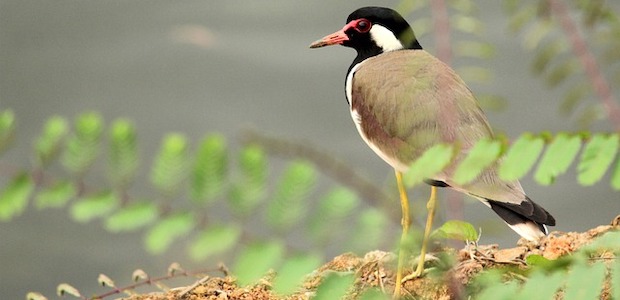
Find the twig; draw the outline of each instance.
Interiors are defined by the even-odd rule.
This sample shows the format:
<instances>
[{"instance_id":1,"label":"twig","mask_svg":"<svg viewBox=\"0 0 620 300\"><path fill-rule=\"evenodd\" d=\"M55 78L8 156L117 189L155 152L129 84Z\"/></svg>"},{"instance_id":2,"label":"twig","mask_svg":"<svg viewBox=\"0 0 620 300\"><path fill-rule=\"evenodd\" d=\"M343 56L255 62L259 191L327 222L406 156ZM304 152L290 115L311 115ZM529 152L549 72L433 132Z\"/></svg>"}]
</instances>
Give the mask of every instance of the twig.
<instances>
[{"instance_id":1,"label":"twig","mask_svg":"<svg viewBox=\"0 0 620 300\"><path fill-rule=\"evenodd\" d=\"M451 65L452 53L450 39L450 25L447 6L446 5L445 0L432 0L430 3L434 26L433 26L435 33L436 55L439 59L448 65Z\"/></svg>"},{"instance_id":2,"label":"twig","mask_svg":"<svg viewBox=\"0 0 620 300\"><path fill-rule=\"evenodd\" d=\"M588 47L584 39L579 32L577 27L571 18L565 2L558 0L548 0L552 13L558 16L562 28L570 41L573 53L577 56L585 72L593 87L594 91L602 103L608 118L616 130L620 130L620 108L613 94L610 86L600 69L595 58Z\"/></svg>"}]
</instances>

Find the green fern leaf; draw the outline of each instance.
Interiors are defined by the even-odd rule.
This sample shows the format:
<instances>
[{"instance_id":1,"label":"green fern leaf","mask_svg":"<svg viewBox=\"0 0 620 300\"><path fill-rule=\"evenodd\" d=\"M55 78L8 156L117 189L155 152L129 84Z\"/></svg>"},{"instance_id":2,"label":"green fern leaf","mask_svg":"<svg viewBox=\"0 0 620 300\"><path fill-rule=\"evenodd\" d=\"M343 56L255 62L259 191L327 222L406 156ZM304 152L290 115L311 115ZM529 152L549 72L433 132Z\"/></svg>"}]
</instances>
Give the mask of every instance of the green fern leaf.
<instances>
[{"instance_id":1,"label":"green fern leaf","mask_svg":"<svg viewBox=\"0 0 620 300\"><path fill-rule=\"evenodd\" d=\"M67 134L69 129L68 121L64 117L54 116L47 120L47 121L40 136L35 140L35 150L36 164L40 167L45 167L55 159L60 150L62 141Z\"/></svg>"},{"instance_id":2,"label":"green fern leaf","mask_svg":"<svg viewBox=\"0 0 620 300\"><path fill-rule=\"evenodd\" d=\"M537 20L535 24L525 32L524 41L524 47L529 50L532 50L538 47L542 40L549 35L550 32L554 29L553 22L547 19Z\"/></svg>"},{"instance_id":3,"label":"green fern leaf","mask_svg":"<svg viewBox=\"0 0 620 300\"><path fill-rule=\"evenodd\" d=\"M613 161L619 148L620 138L618 134L608 135L598 134L593 136L589 143L585 147L582 153L580 161L577 168L578 172L578 182L583 185L586 186L592 185L601 179Z\"/></svg>"},{"instance_id":4,"label":"green fern leaf","mask_svg":"<svg viewBox=\"0 0 620 300\"><path fill-rule=\"evenodd\" d=\"M389 221L385 215L385 214L378 210L373 208L368 208L361 212L359 215L354 228L356 228L347 244L350 245L350 249L358 253L364 253L372 249L378 248L385 240L385 233L388 229Z\"/></svg>"},{"instance_id":5,"label":"green fern leaf","mask_svg":"<svg viewBox=\"0 0 620 300\"><path fill-rule=\"evenodd\" d=\"M483 23L479 20L471 16L462 14L456 14L450 17L450 21L452 26L457 30L462 32L476 35L480 35L484 31L484 27Z\"/></svg>"},{"instance_id":6,"label":"green fern leaf","mask_svg":"<svg viewBox=\"0 0 620 300\"><path fill-rule=\"evenodd\" d=\"M79 199L71 206L71 215L74 220L78 222L88 222L95 218L101 217L106 215L113 211L118 205L120 201L116 195L110 191L107 191L83 197Z\"/></svg>"},{"instance_id":7,"label":"green fern leaf","mask_svg":"<svg viewBox=\"0 0 620 300\"><path fill-rule=\"evenodd\" d=\"M158 207L150 201L142 201L133 203L121 208L106 218L105 223L105 227L108 231L115 232L136 230L137 229L153 222L157 219L159 212Z\"/></svg>"},{"instance_id":8,"label":"green fern leaf","mask_svg":"<svg viewBox=\"0 0 620 300\"><path fill-rule=\"evenodd\" d=\"M493 164L501 152L501 142L488 139L482 139L473 146L464 160L460 162L454 174L453 179L457 184L462 185L469 183L473 180L485 169Z\"/></svg>"},{"instance_id":9,"label":"green fern leaf","mask_svg":"<svg viewBox=\"0 0 620 300\"><path fill-rule=\"evenodd\" d=\"M26 299L29 300L49 300L45 296L39 293L35 292L28 292L26 296Z\"/></svg>"},{"instance_id":10,"label":"green fern leaf","mask_svg":"<svg viewBox=\"0 0 620 300\"><path fill-rule=\"evenodd\" d=\"M24 172L14 177L0 193L0 221L8 221L22 213L26 207L29 199L34 189L34 183L27 173Z\"/></svg>"},{"instance_id":11,"label":"green fern leaf","mask_svg":"<svg viewBox=\"0 0 620 300\"><path fill-rule=\"evenodd\" d=\"M70 171L79 176L85 172L93 163L99 153L101 140L103 129L103 121L100 115L96 113L86 113L78 116L75 122L75 131L68 141L63 154L62 161L63 165Z\"/></svg>"},{"instance_id":12,"label":"green fern leaf","mask_svg":"<svg viewBox=\"0 0 620 300\"><path fill-rule=\"evenodd\" d=\"M148 251L154 254L159 254L168 249L175 239L186 235L193 229L196 224L196 222L193 214L185 212L179 212L168 216L158 222L146 233L144 242Z\"/></svg>"},{"instance_id":13,"label":"green fern leaf","mask_svg":"<svg viewBox=\"0 0 620 300\"><path fill-rule=\"evenodd\" d=\"M284 256L285 252L284 246L281 242L272 240L268 242L250 244L237 256L235 265L233 269L233 273L236 274L240 287L254 282L266 274L267 271L276 267L280 262Z\"/></svg>"},{"instance_id":14,"label":"green fern leaf","mask_svg":"<svg viewBox=\"0 0 620 300\"><path fill-rule=\"evenodd\" d=\"M419 184L424 180L432 177L441 171L451 162L454 151L452 145L438 144L428 149L415 161L412 164L408 170L404 175L404 180L405 185L410 187Z\"/></svg>"},{"instance_id":15,"label":"green fern leaf","mask_svg":"<svg viewBox=\"0 0 620 300\"><path fill-rule=\"evenodd\" d=\"M618 160L616 164L615 168L612 174L611 181L611 186L616 190L620 190L620 160Z\"/></svg>"},{"instance_id":16,"label":"green fern leaf","mask_svg":"<svg viewBox=\"0 0 620 300\"><path fill-rule=\"evenodd\" d=\"M518 7L521 9L510 15L508 22L508 26L511 31L516 32L521 31L524 27L526 25L530 23L537 18L537 9L536 5L530 4L524 4L523 1L518 1Z\"/></svg>"},{"instance_id":17,"label":"green fern leaf","mask_svg":"<svg viewBox=\"0 0 620 300\"><path fill-rule=\"evenodd\" d=\"M599 296L603 287L603 281L605 278L606 268L604 264L600 262L594 262L591 266L584 263L580 263L573 266L572 270L568 276L566 283L566 287L564 290L564 300L576 300L595 299L599 299Z\"/></svg>"},{"instance_id":18,"label":"green fern leaf","mask_svg":"<svg viewBox=\"0 0 620 300\"><path fill-rule=\"evenodd\" d=\"M193 169L191 181L190 192L191 198L198 203L206 203L221 195L226 181L228 160L227 155L227 147L225 138L221 135L217 134L212 134L203 140L197 152Z\"/></svg>"},{"instance_id":19,"label":"green fern leaf","mask_svg":"<svg viewBox=\"0 0 620 300\"><path fill-rule=\"evenodd\" d=\"M462 221L458 220L449 220L440 227L433 231L431 235L434 238L440 238L453 239L463 241L478 241L478 234L476 230L473 225L467 222Z\"/></svg>"},{"instance_id":20,"label":"green fern leaf","mask_svg":"<svg viewBox=\"0 0 620 300\"><path fill-rule=\"evenodd\" d=\"M489 43L473 41L460 41L455 45L454 50L456 55L464 57L471 57L476 58L487 59L492 58L495 54L495 49L493 45Z\"/></svg>"},{"instance_id":21,"label":"green fern leaf","mask_svg":"<svg viewBox=\"0 0 620 300\"><path fill-rule=\"evenodd\" d=\"M535 163L544 147L544 142L542 138L536 137L529 133L525 133L518 138L512 145L505 156L498 171L501 178L509 181L516 180L524 176L532 167Z\"/></svg>"},{"instance_id":22,"label":"green fern leaf","mask_svg":"<svg viewBox=\"0 0 620 300\"><path fill-rule=\"evenodd\" d=\"M515 297L515 299L554 299L554 296L561 286L565 275L563 272L555 272L550 274L540 271L535 271L528 279L520 291Z\"/></svg>"},{"instance_id":23,"label":"green fern leaf","mask_svg":"<svg viewBox=\"0 0 620 300\"><path fill-rule=\"evenodd\" d=\"M15 122L14 113L10 110L5 110L0 112L0 153L2 153L8 146L12 140L15 130Z\"/></svg>"},{"instance_id":24,"label":"green fern leaf","mask_svg":"<svg viewBox=\"0 0 620 300\"><path fill-rule=\"evenodd\" d=\"M279 295L287 295L295 291L303 281L305 277L318 267L320 266L322 260L321 256L314 254L301 254L293 256L287 257L286 261L282 265L277 272L277 275L273 282L273 291Z\"/></svg>"},{"instance_id":25,"label":"green fern leaf","mask_svg":"<svg viewBox=\"0 0 620 300\"><path fill-rule=\"evenodd\" d=\"M502 279L498 279L494 284L486 287L479 295L474 298L477 300L514 300L517 293L519 287L517 283L513 281L506 283L502 283Z\"/></svg>"},{"instance_id":26,"label":"green fern leaf","mask_svg":"<svg viewBox=\"0 0 620 300\"><path fill-rule=\"evenodd\" d=\"M576 84L568 89L560 106L560 112L565 115L571 114L576 108L580 101L584 99L587 95L587 94L591 92L591 86L589 83L583 82L582 83Z\"/></svg>"},{"instance_id":27,"label":"green fern leaf","mask_svg":"<svg viewBox=\"0 0 620 300\"><path fill-rule=\"evenodd\" d=\"M546 150L538 165L538 167L534 176L535 180L542 185L548 185L554 182L556 177L566 172L570 165L572 163L581 147L581 139L577 136L571 136L565 133L559 133L553 140Z\"/></svg>"},{"instance_id":28,"label":"green fern leaf","mask_svg":"<svg viewBox=\"0 0 620 300\"><path fill-rule=\"evenodd\" d=\"M35 204L38 209L51 208L56 208L65 206L67 202L71 199L77 195L77 191L73 183L66 181L60 181L55 184L51 186L46 186L39 192L35 198Z\"/></svg>"},{"instance_id":29,"label":"green fern leaf","mask_svg":"<svg viewBox=\"0 0 620 300\"><path fill-rule=\"evenodd\" d=\"M345 218L353 213L353 210L359 205L360 200L354 192L346 188L338 187L332 190L319 200L318 207L314 214L308 227L315 240L323 242L327 241L332 237L342 232L340 229L346 229L345 222Z\"/></svg>"},{"instance_id":30,"label":"green fern leaf","mask_svg":"<svg viewBox=\"0 0 620 300\"><path fill-rule=\"evenodd\" d=\"M365 290L359 299L362 300L390 300L391 298L379 289L377 288L372 288Z\"/></svg>"},{"instance_id":31,"label":"green fern leaf","mask_svg":"<svg viewBox=\"0 0 620 300\"><path fill-rule=\"evenodd\" d=\"M180 134L169 134L164 138L157 155L153 163L151 170L150 177L152 184L167 196L173 195L179 188L186 177L187 166L188 146L186 138Z\"/></svg>"},{"instance_id":32,"label":"green fern leaf","mask_svg":"<svg viewBox=\"0 0 620 300\"><path fill-rule=\"evenodd\" d=\"M611 288L612 299L620 299L620 258L619 260L617 255L614 264L613 262L612 268L610 272L610 276Z\"/></svg>"},{"instance_id":33,"label":"green fern leaf","mask_svg":"<svg viewBox=\"0 0 620 300\"><path fill-rule=\"evenodd\" d=\"M300 222L306 211L306 199L314 186L317 176L316 171L312 165L306 162L297 161L290 164L284 172L277 187L273 198L270 202L267 209L266 220L270 225L279 230L284 230L289 229L295 224Z\"/></svg>"},{"instance_id":34,"label":"green fern leaf","mask_svg":"<svg viewBox=\"0 0 620 300\"><path fill-rule=\"evenodd\" d=\"M540 74L546 70L553 59L557 58L559 54L563 52L568 48L565 41L562 39L556 39L544 45L540 50L536 52L534 58L532 62L532 69L535 74Z\"/></svg>"},{"instance_id":35,"label":"green fern leaf","mask_svg":"<svg viewBox=\"0 0 620 300\"><path fill-rule=\"evenodd\" d=\"M348 290L352 288L354 282L354 278L353 274L349 273L329 273L323 280L317 289L315 297L311 298L314 300L324 300L345 299L344 297Z\"/></svg>"},{"instance_id":36,"label":"green fern leaf","mask_svg":"<svg viewBox=\"0 0 620 300\"><path fill-rule=\"evenodd\" d=\"M136 130L133 124L127 120L120 119L113 122L109 135L110 139L109 164L109 173L113 183L118 188L123 189L132 182L138 167L138 152Z\"/></svg>"},{"instance_id":37,"label":"green fern leaf","mask_svg":"<svg viewBox=\"0 0 620 300\"><path fill-rule=\"evenodd\" d=\"M550 87L554 87L565 81L569 76L575 73L579 66L578 62L574 59L569 59L554 67L549 73L546 78L546 82Z\"/></svg>"},{"instance_id":38,"label":"green fern leaf","mask_svg":"<svg viewBox=\"0 0 620 300\"><path fill-rule=\"evenodd\" d=\"M230 191L229 199L231 208L236 214L245 216L252 212L265 196L267 178L268 174L268 164L266 156L262 148L255 145L249 145L241 151L238 164L241 172L241 177L240 181L234 184Z\"/></svg>"},{"instance_id":39,"label":"green fern leaf","mask_svg":"<svg viewBox=\"0 0 620 300\"><path fill-rule=\"evenodd\" d=\"M199 261L204 260L212 256L230 251L239 241L242 232L239 226L232 224L226 225L212 225L201 232L197 238L190 243L189 249L190 257L194 260Z\"/></svg>"}]
</instances>

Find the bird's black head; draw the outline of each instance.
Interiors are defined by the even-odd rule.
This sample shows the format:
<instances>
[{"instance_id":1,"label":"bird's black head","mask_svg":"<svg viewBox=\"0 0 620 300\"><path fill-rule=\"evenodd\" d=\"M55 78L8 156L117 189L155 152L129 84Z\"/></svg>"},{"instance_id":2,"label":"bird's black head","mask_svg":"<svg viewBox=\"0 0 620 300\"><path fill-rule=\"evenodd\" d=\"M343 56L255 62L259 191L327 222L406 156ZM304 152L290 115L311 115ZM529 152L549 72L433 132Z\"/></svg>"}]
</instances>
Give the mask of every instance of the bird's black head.
<instances>
[{"instance_id":1,"label":"bird's black head","mask_svg":"<svg viewBox=\"0 0 620 300\"><path fill-rule=\"evenodd\" d=\"M359 53L356 62L385 52L403 49L422 49L407 21L397 12L391 9L382 7L363 7L351 13L347 19L346 25L339 31L320 39L309 46L315 48L338 44L353 48Z\"/></svg>"}]
</instances>

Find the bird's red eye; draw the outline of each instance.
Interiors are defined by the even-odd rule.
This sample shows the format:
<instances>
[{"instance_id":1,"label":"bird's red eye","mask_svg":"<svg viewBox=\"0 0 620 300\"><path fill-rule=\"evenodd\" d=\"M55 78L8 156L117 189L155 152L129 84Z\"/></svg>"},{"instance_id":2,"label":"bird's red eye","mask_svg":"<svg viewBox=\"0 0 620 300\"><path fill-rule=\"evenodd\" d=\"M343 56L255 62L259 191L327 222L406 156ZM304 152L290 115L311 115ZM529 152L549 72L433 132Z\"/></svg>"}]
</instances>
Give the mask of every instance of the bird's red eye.
<instances>
[{"instance_id":1,"label":"bird's red eye","mask_svg":"<svg viewBox=\"0 0 620 300\"><path fill-rule=\"evenodd\" d=\"M360 19L356 24L355 28L358 32L363 33L368 32L370 29L372 25L371 25L370 21L369 21L365 19Z\"/></svg>"}]
</instances>

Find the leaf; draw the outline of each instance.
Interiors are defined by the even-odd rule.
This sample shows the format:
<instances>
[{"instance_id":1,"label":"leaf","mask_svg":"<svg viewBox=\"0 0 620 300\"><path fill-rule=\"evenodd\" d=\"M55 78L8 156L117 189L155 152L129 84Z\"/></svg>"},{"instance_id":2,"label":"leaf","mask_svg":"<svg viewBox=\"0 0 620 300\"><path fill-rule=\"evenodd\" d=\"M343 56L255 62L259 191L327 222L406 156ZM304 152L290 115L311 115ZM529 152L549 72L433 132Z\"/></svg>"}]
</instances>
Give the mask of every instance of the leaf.
<instances>
[{"instance_id":1,"label":"leaf","mask_svg":"<svg viewBox=\"0 0 620 300\"><path fill-rule=\"evenodd\" d=\"M418 184L422 182L426 179L431 178L441 171L451 162L453 154L453 149L452 145L440 144L436 144L425 151L417 160L413 162L408 170L404 175L404 181L405 185L410 187Z\"/></svg>"},{"instance_id":2,"label":"leaf","mask_svg":"<svg viewBox=\"0 0 620 300\"><path fill-rule=\"evenodd\" d=\"M352 287L354 282L354 278L353 274L348 273L344 274L336 273L329 273L317 288L315 297L312 298L312 300L326 300L343 299L348 290Z\"/></svg>"},{"instance_id":3,"label":"leaf","mask_svg":"<svg viewBox=\"0 0 620 300\"><path fill-rule=\"evenodd\" d=\"M556 272L549 274L539 271L535 271L528 279L522 288L520 292L516 295L515 299L554 299L555 294L559 290L565 276L563 272Z\"/></svg>"},{"instance_id":4,"label":"leaf","mask_svg":"<svg viewBox=\"0 0 620 300\"><path fill-rule=\"evenodd\" d=\"M277 241L272 241L261 243L254 243L249 245L237 256L235 265L233 269L233 274L237 274L238 278L239 286L242 286L250 284L262 277L270 269L275 268L277 264L281 261L284 255L284 247L282 243Z\"/></svg>"},{"instance_id":5,"label":"leaf","mask_svg":"<svg viewBox=\"0 0 620 300\"><path fill-rule=\"evenodd\" d=\"M560 106L560 112L567 116L571 114L576 108L580 101L584 99L591 91L592 87L589 83L579 83L581 84L576 84L568 89L564 96L564 100L562 102Z\"/></svg>"},{"instance_id":6,"label":"leaf","mask_svg":"<svg viewBox=\"0 0 620 300\"><path fill-rule=\"evenodd\" d=\"M488 286L474 299L479 300L511 300L515 299L515 295L517 292L519 287L515 281L508 282L503 284L501 280L497 280L495 285Z\"/></svg>"},{"instance_id":7,"label":"leaf","mask_svg":"<svg viewBox=\"0 0 620 300\"><path fill-rule=\"evenodd\" d=\"M586 186L592 185L601 179L613 161L619 148L620 138L619 134L608 135L598 134L593 136L589 143L587 143L584 150L583 150L579 164L577 168L578 172L578 182L583 185Z\"/></svg>"},{"instance_id":8,"label":"leaf","mask_svg":"<svg viewBox=\"0 0 620 300\"><path fill-rule=\"evenodd\" d=\"M472 224L463 221L457 220L451 220L446 222L440 227L433 232L431 236L434 238L440 238L453 239L463 241L478 241L478 234L476 230Z\"/></svg>"},{"instance_id":9,"label":"leaf","mask_svg":"<svg viewBox=\"0 0 620 300\"><path fill-rule=\"evenodd\" d=\"M620 260L618 260L616 255L615 263L613 263L611 272L610 276L612 295L611 299L620 299Z\"/></svg>"},{"instance_id":10,"label":"leaf","mask_svg":"<svg viewBox=\"0 0 620 300\"><path fill-rule=\"evenodd\" d=\"M137 269L132 272L132 280L135 282L137 282L141 280L147 280L149 279L149 275L143 270L141 269Z\"/></svg>"},{"instance_id":11,"label":"leaf","mask_svg":"<svg viewBox=\"0 0 620 300\"><path fill-rule=\"evenodd\" d=\"M546 82L550 87L554 87L561 83L565 81L566 78L574 73L578 69L579 65L575 59L570 59L558 65L553 68L549 73L546 78Z\"/></svg>"},{"instance_id":12,"label":"leaf","mask_svg":"<svg viewBox=\"0 0 620 300\"><path fill-rule=\"evenodd\" d=\"M12 179L4 189L0 191L0 221L8 221L15 217L20 215L26 207L29 199L34 189L34 184L28 173L23 172L12 178Z\"/></svg>"},{"instance_id":13,"label":"leaf","mask_svg":"<svg viewBox=\"0 0 620 300\"><path fill-rule=\"evenodd\" d=\"M556 39L548 43L535 53L535 56L532 63L532 68L535 74L539 74L547 69L551 61L555 58L567 48L565 41L562 39Z\"/></svg>"},{"instance_id":14,"label":"leaf","mask_svg":"<svg viewBox=\"0 0 620 300\"><path fill-rule=\"evenodd\" d=\"M242 232L240 227L234 224L229 224L227 225L212 225L201 232L195 240L191 242L189 248L190 256L192 259L197 261L206 259L214 255L217 255L231 250L239 241Z\"/></svg>"},{"instance_id":15,"label":"leaf","mask_svg":"<svg viewBox=\"0 0 620 300\"><path fill-rule=\"evenodd\" d=\"M108 163L110 177L116 187L123 189L133 181L139 163L136 130L134 126L130 121L123 119L118 119L113 122L109 135L110 139L109 156L109 165Z\"/></svg>"},{"instance_id":16,"label":"leaf","mask_svg":"<svg viewBox=\"0 0 620 300\"><path fill-rule=\"evenodd\" d=\"M63 165L70 171L79 176L85 172L92 164L99 153L101 138L103 130L103 122L101 116L96 113L86 113L77 117L75 124L75 132L69 138L63 154L62 161Z\"/></svg>"},{"instance_id":17,"label":"leaf","mask_svg":"<svg viewBox=\"0 0 620 300\"><path fill-rule=\"evenodd\" d=\"M455 53L459 56L479 58L492 58L495 54L495 49L493 45L489 43L484 42L468 41L460 41L456 43L456 44L454 49Z\"/></svg>"},{"instance_id":18,"label":"leaf","mask_svg":"<svg viewBox=\"0 0 620 300\"><path fill-rule=\"evenodd\" d=\"M305 277L318 267L320 266L322 259L319 255L313 254L301 254L287 258L284 263L279 269L273 283L273 288L274 292L280 295L287 295L293 293L302 284Z\"/></svg>"},{"instance_id":19,"label":"leaf","mask_svg":"<svg viewBox=\"0 0 620 300\"><path fill-rule=\"evenodd\" d=\"M508 26L511 31L516 32L522 30L525 25L531 22L537 17L537 9L536 5L529 4L525 4L520 0L518 5L520 9L519 11L511 15L508 21Z\"/></svg>"},{"instance_id":20,"label":"leaf","mask_svg":"<svg viewBox=\"0 0 620 300\"><path fill-rule=\"evenodd\" d=\"M113 232L132 231L151 223L156 220L159 214L159 210L157 206L150 201L142 201L140 202L132 203L121 208L106 218L105 225L106 230Z\"/></svg>"},{"instance_id":21,"label":"leaf","mask_svg":"<svg viewBox=\"0 0 620 300\"><path fill-rule=\"evenodd\" d=\"M524 47L528 50L532 50L536 48L545 37L549 35L550 32L555 28L550 20L539 20L525 33L524 40Z\"/></svg>"},{"instance_id":22,"label":"leaf","mask_svg":"<svg viewBox=\"0 0 620 300\"><path fill-rule=\"evenodd\" d=\"M479 20L471 16L467 15L460 14L456 14L450 17L450 21L451 25L456 29L463 32L472 34L479 35L484 31L484 24Z\"/></svg>"},{"instance_id":23,"label":"leaf","mask_svg":"<svg viewBox=\"0 0 620 300\"><path fill-rule=\"evenodd\" d=\"M115 194L109 191L105 191L93 195L85 196L81 198L71 206L71 215L74 220L78 222L87 222L92 220L92 219L104 216L113 211L119 205L119 199Z\"/></svg>"},{"instance_id":24,"label":"leaf","mask_svg":"<svg viewBox=\"0 0 620 300\"><path fill-rule=\"evenodd\" d=\"M65 206L68 201L75 196L77 192L75 186L71 182L67 181L60 181L50 186L46 186L35 196L35 204L38 209L51 208L56 208Z\"/></svg>"},{"instance_id":25,"label":"leaf","mask_svg":"<svg viewBox=\"0 0 620 300\"><path fill-rule=\"evenodd\" d=\"M577 154L581 146L581 139L577 136L571 136L565 133L559 133L553 140L546 150L538 165L534 177L537 182L543 185L548 185L554 182L556 177L564 173L565 173Z\"/></svg>"},{"instance_id":26,"label":"leaf","mask_svg":"<svg viewBox=\"0 0 620 300\"><path fill-rule=\"evenodd\" d=\"M595 262L591 265L580 264L574 265L566 281L566 287L564 290L564 300L599 299L600 294L603 287L603 281L605 278L605 274L606 270L605 265L601 262Z\"/></svg>"},{"instance_id":27,"label":"leaf","mask_svg":"<svg viewBox=\"0 0 620 300\"><path fill-rule=\"evenodd\" d=\"M99 274L97 281L98 281L99 285L106 287L115 287L115 285L114 281L104 274Z\"/></svg>"},{"instance_id":28,"label":"leaf","mask_svg":"<svg viewBox=\"0 0 620 300\"><path fill-rule=\"evenodd\" d=\"M224 137L218 134L213 134L203 139L196 156L191 179L190 194L193 200L199 203L205 203L221 195L226 181L227 169L228 162L226 141Z\"/></svg>"},{"instance_id":29,"label":"leaf","mask_svg":"<svg viewBox=\"0 0 620 300\"><path fill-rule=\"evenodd\" d=\"M15 120L14 113L10 110L0 111L0 153L4 151L12 141L15 130Z\"/></svg>"},{"instance_id":30,"label":"leaf","mask_svg":"<svg viewBox=\"0 0 620 300\"><path fill-rule=\"evenodd\" d=\"M35 141L35 150L36 164L40 167L45 167L55 159L60 151L64 137L67 135L69 128L68 122L65 118L58 116L54 116L47 120L47 121L40 136Z\"/></svg>"},{"instance_id":31,"label":"leaf","mask_svg":"<svg viewBox=\"0 0 620 300\"><path fill-rule=\"evenodd\" d=\"M520 136L512 145L505 156L500 166L498 171L501 178L508 181L516 180L522 177L532 168L544 147L544 142L542 138L533 136L532 134L526 133Z\"/></svg>"},{"instance_id":32,"label":"leaf","mask_svg":"<svg viewBox=\"0 0 620 300\"><path fill-rule=\"evenodd\" d=\"M611 177L611 186L616 190L620 190L620 160L617 161L617 162L614 170Z\"/></svg>"},{"instance_id":33,"label":"leaf","mask_svg":"<svg viewBox=\"0 0 620 300\"><path fill-rule=\"evenodd\" d=\"M346 243L350 245L350 249L359 253L364 253L372 249L378 248L385 239L385 233L388 227L389 221L384 213L374 208L368 208L359 213L355 226L356 230L351 235L351 239Z\"/></svg>"},{"instance_id":34,"label":"leaf","mask_svg":"<svg viewBox=\"0 0 620 300\"><path fill-rule=\"evenodd\" d=\"M187 164L186 160L188 147L186 138L180 134L170 134L165 136L151 168L150 178L152 183L156 187L168 197L174 194L179 188L186 176Z\"/></svg>"},{"instance_id":35,"label":"leaf","mask_svg":"<svg viewBox=\"0 0 620 300\"><path fill-rule=\"evenodd\" d=\"M288 166L280 179L272 200L268 204L266 217L269 224L277 230L284 230L289 229L295 224L300 222L306 210L306 199L315 183L317 175L313 166L309 163L301 161L295 161Z\"/></svg>"},{"instance_id":36,"label":"leaf","mask_svg":"<svg viewBox=\"0 0 620 300\"><path fill-rule=\"evenodd\" d=\"M500 142L488 139L481 139L470 149L468 155L459 164L453 176L453 180L460 185L464 185L476 179L482 171L493 164L499 155L501 150Z\"/></svg>"},{"instance_id":37,"label":"leaf","mask_svg":"<svg viewBox=\"0 0 620 300\"><path fill-rule=\"evenodd\" d=\"M375 288L370 288L365 290L359 299L362 300L390 300L391 298L380 290L381 289Z\"/></svg>"},{"instance_id":38,"label":"leaf","mask_svg":"<svg viewBox=\"0 0 620 300\"><path fill-rule=\"evenodd\" d=\"M189 213L180 212L168 216L157 223L145 234L145 244L148 251L154 254L159 254L168 249L174 240L189 233L193 229L196 224L196 222L193 214Z\"/></svg>"},{"instance_id":39,"label":"leaf","mask_svg":"<svg viewBox=\"0 0 620 300\"><path fill-rule=\"evenodd\" d=\"M318 207L315 211L314 215L311 219L310 224L308 228L315 239L321 242L327 241L339 233L347 229L345 218L353 214L353 210L360 205L360 200L356 193L346 188L338 187L333 189L324 196L319 201Z\"/></svg>"},{"instance_id":40,"label":"leaf","mask_svg":"<svg viewBox=\"0 0 620 300\"><path fill-rule=\"evenodd\" d=\"M236 214L244 216L252 212L265 196L267 178L268 174L268 163L263 149L255 145L250 145L242 149L239 158L239 168L241 172L241 178L239 182L236 182L230 192L229 199L231 208Z\"/></svg>"},{"instance_id":41,"label":"leaf","mask_svg":"<svg viewBox=\"0 0 620 300\"><path fill-rule=\"evenodd\" d=\"M57 295L59 296L70 295L75 297L80 298L82 297L80 293L77 289L70 285L66 283L62 283L57 286Z\"/></svg>"},{"instance_id":42,"label":"leaf","mask_svg":"<svg viewBox=\"0 0 620 300\"><path fill-rule=\"evenodd\" d=\"M49 300L45 296L37 292L28 292L26 296L26 299L29 300Z\"/></svg>"}]
</instances>

